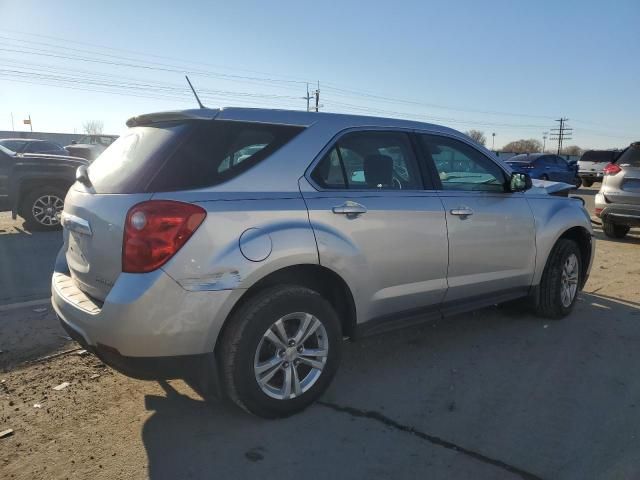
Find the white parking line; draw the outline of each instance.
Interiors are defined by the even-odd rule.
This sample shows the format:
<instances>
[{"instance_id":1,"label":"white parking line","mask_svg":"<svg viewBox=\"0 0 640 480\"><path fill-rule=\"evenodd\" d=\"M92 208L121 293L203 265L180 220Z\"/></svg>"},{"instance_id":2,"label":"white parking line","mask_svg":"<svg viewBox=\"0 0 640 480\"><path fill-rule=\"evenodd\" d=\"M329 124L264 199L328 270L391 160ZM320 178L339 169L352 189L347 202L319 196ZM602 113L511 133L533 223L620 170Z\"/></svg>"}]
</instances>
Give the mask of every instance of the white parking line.
<instances>
[{"instance_id":1,"label":"white parking line","mask_svg":"<svg viewBox=\"0 0 640 480\"><path fill-rule=\"evenodd\" d=\"M40 299L22 302L8 304L4 305L0 305L0 312L3 312L21 308L31 307L35 306L46 305L50 304L51 300L50 298L43 298L45 299Z\"/></svg>"}]
</instances>

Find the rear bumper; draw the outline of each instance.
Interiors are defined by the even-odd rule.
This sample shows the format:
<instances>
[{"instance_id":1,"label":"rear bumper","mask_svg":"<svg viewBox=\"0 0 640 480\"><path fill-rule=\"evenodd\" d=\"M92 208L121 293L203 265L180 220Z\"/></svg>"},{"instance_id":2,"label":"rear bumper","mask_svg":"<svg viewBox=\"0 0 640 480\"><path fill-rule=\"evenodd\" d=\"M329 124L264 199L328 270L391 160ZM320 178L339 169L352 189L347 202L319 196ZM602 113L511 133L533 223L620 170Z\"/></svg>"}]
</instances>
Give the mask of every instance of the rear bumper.
<instances>
[{"instance_id":1,"label":"rear bumper","mask_svg":"<svg viewBox=\"0 0 640 480\"><path fill-rule=\"evenodd\" d=\"M595 179L601 180L603 177L603 172L578 172L578 175L580 178Z\"/></svg>"},{"instance_id":2,"label":"rear bumper","mask_svg":"<svg viewBox=\"0 0 640 480\"><path fill-rule=\"evenodd\" d=\"M632 227L640 227L640 205L636 205L620 203L612 203L608 201L602 193L598 193L595 198L596 215L605 221L621 225L626 225Z\"/></svg>"},{"instance_id":3,"label":"rear bumper","mask_svg":"<svg viewBox=\"0 0 640 480\"><path fill-rule=\"evenodd\" d=\"M212 353L222 325L240 292L231 290L194 292L186 291L160 269L146 274L121 274L103 303L91 299L76 287L66 268L66 262L62 253L58 258L52 280L52 305L64 327L75 338L88 349L95 352L108 363L118 367L120 357L138 359L188 356Z\"/></svg>"}]
</instances>

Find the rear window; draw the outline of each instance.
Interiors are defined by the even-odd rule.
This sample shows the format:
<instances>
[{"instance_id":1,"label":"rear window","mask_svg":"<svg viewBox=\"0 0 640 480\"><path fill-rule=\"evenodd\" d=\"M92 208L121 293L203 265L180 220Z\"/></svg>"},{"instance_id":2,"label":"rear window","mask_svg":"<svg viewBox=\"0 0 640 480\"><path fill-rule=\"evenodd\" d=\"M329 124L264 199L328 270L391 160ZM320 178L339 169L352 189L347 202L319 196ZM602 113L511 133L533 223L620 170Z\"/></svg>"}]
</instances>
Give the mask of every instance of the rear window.
<instances>
[{"instance_id":1,"label":"rear window","mask_svg":"<svg viewBox=\"0 0 640 480\"><path fill-rule=\"evenodd\" d=\"M616 156L620 152L612 151L602 151L592 150L584 153L580 159L580 161L585 161L599 163L603 162L605 163L609 163L614 161Z\"/></svg>"},{"instance_id":2,"label":"rear window","mask_svg":"<svg viewBox=\"0 0 640 480\"><path fill-rule=\"evenodd\" d=\"M640 145L632 145L621 154L616 163L620 166L628 166L638 168L640 168Z\"/></svg>"},{"instance_id":3,"label":"rear window","mask_svg":"<svg viewBox=\"0 0 640 480\"><path fill-rule=\"evenodd\" d=\"M216 185L233 178L260 162L293 138L303 128L290 126L224 121L196 121L184 123L131 128L126 134L118 138L89 168L89 177L97 193L139 193L196 189Z\"/></svg>"}]
</instances>

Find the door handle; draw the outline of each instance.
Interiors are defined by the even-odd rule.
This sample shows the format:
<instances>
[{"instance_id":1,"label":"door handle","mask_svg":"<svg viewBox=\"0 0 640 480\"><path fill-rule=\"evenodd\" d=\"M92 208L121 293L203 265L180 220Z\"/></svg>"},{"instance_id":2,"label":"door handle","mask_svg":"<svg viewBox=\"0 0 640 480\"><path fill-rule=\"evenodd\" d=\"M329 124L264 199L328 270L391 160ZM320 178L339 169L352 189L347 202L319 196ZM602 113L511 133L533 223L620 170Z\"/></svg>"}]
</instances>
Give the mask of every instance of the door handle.
<instances>
[{"instance_id":1,"label":"door handle","mask_svg":"<svg viewBox=\"0 0 640 480\"><path fill-rule=\"evenodd\" d=\"M333 207L332 210L334 214L355 215L363 214L367 212L367 208L357 202L347 201L341 205Z\"/></svg>"},{"instance_id":2,"label":"door handle","mask_svg":"<svg viewBox=\"0 0 640 480\"><path fill-rule=\"evenodd\" d=\"M460 208L450 210L450 213L453 215L464 217L468 216L473 215L473 210L467 207L458 207Z\"/></svg>"}]
</instances>

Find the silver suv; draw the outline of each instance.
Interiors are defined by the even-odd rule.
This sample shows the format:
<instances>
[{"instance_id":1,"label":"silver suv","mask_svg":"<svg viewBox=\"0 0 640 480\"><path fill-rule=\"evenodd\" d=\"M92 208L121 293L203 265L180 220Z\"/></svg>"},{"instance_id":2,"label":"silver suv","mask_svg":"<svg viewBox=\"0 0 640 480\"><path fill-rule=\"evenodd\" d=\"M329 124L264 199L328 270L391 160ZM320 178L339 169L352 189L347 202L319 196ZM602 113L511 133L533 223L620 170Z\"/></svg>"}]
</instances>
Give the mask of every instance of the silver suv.
<instances>
[{"instance_id":1,"label":"silver suv","mask_svg":"<svg viewBox=\"0 0 640 480\"><path fill-rule=\"evenodd\" d=\"M640 227L640 141L632 144L618 156L615 162L610 163L603 169L604 175L601 188L595 199L595 212L602 220L604 233L608 236L614 238L624 238L631 227Z\"/></svg>"},{"instance_id":2,"label":"silver suv","mask_svg":"<svg viewBox=\"0 0 640 480\"><path fill-rule=\"evenodd\" d=\"M590 219L580 202L532 187L527 174L514 173L491 153L450 128L408 121L332 114L228 108L151 114L132 118L127 123L130 128L88 168L79 168L77 181L67 194L63 215L64 239L52 279L52 303L63 325L72 336L114 368L140 379L196 375L247 411L263 417L287 416L306 407L326 390L339 365L343 340L520 298L548 318L567 316L588 276L593 253Z\"/></svg>"}]
</instances>

